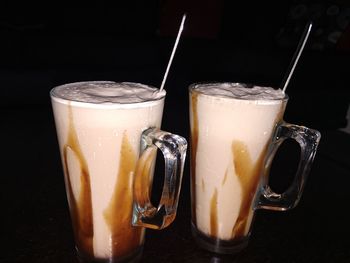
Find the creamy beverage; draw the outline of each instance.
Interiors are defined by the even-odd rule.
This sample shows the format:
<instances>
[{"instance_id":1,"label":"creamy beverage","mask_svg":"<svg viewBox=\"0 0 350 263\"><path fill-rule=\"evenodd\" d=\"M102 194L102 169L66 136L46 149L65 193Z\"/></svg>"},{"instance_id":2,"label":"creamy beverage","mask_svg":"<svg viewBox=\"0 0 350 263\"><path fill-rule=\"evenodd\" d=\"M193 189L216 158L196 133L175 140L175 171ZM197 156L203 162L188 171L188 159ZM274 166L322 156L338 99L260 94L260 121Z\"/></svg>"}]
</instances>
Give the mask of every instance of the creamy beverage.
<instances>
[{"instance_id":1,"label":"creamy beverage","mask_svg":"<svg viewBox=\"0 0 350 263\"><path fill-rule=\"evenodd\" d=\"M145 85L132 83L96 82L82 82L64 85L57 87L51 91L52 103L63 166L67 193L77 248L80 258L91 260L96 259L106 259L106 262L118 262L129 257L141 250L144 240L144 227L132 226L133 206L133 185L136 167L139 161L141 133L151 127L160 127L162 116L165 92ZM148 162L153 161L148 158Z\"/></svg>"},{"instance_id":2,"label":"creamy beverage","mask_svg":"<svg viewBox=\"0 0 350 263\"><path fill-rule=\"evenodd\" d=\"M258 86L250 87L244 84L230 83L214 83L210 84L195 84L190 87L191 154L191 177L192 221L195 231L205 239L237 242L245 238L249 233L254 211L254 200L261 177L268 147L277 124L281 122L287 101L286 96L281 90L275 90L271 88Z\"/></svg>"}]
</instances>

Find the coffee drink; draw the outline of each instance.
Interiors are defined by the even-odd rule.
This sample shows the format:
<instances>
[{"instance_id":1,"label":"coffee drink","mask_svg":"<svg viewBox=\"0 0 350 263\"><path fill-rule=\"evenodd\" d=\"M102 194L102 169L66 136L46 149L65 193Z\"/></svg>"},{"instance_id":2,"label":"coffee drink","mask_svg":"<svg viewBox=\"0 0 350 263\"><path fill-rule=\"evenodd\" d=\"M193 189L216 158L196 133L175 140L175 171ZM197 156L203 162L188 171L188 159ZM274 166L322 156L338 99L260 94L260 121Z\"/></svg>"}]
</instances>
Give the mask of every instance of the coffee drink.
<instances>
[{"instance_id":1,"label":"coffee drink","mask_svg":"<svg viewBox=\"0 0 350 263\"><path fill-rule=\"evenodd\" d=\"M132 226L133 206L133 186L135 169L139 160L141 133L149 127L159 128L161 124L165 93L145 85L132 83L96 82L82 82L64 85L57 87L51 91L52 102L58 138L65 176L65 182L77 248L80 257L84 259L106 259L107 263L126 259L141 250L144 240L144 227Z\"/></svg>"},{"instance_id":2,"label":"coffee drink","mask_svg":"<svg viewBox=\"0 0 350 263\"><path fill-rule=\"evenodd\" d=\"M310 168L314 159L320 139L320 132L305 127L287 123L282 119L289 97L281 90L268 87L255 86L237 83L209 83L207 84L194 84L190 86L191 162L191 194L192 216L192 232L195 239L200 246L210 251L218 253L237 253L247 246L256 209L268 209L278 211L284 211L295 207L300 200ZM276 152L285 139L291 138L300 144L300 162L293 182L283 194L274 193L268 184L269 170Z\"/></svg>"},{"instance_id":3,"label":"coffee drink","mask_svg":"<svg viewBox=\"0 0 350 263\"><path fill-rule=\"evenodd\" d=\"M192 221L194 234L206 248L215 252L230 253L236 244L244 243L250 233L250 229L256 206L256 197L264 170L265 161L274 132L277 126L282 123L283 116L288 99L284 92L267 87L254 86L250 87L244 84L234 83L210 83L208 84L195 84L190 87L191 154L191 181ZM227 245L227 249L214 246L220 243Z\"/></svg>"}]
</instances>

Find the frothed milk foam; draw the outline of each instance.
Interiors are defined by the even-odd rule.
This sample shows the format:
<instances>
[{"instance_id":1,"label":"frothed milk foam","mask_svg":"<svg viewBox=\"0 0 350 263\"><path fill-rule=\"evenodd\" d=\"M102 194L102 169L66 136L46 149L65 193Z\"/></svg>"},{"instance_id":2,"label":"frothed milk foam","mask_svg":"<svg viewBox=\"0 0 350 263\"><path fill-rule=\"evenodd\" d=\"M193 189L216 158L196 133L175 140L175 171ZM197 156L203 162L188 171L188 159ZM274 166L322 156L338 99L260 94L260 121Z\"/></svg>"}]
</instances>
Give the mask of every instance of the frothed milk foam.
<instances>
[{"instance_id":1,"label":"frothed milk foam","mask_svg":"<svg viewBox=\"0 0 350 263\"><path fill-rule=\"evenodd\" d=\"M190 101L191 107L190 117L191 121L191 171L192 219L198 230L205 235L222 240L230 240L242 238L248 234L253 215L252 205L255 192L259 183L259 179L268 143L276 124L281 121L286 104L285 95L281 90L256 86L250 89L242 84L222 83L224 84L198 84L192 88Z\"/></svg>"},{"instance_id":2,"label":"frothed milk foam","mask_svg":"<svg viewBox=\"0 0 350 263\"><path fill-rule=\"evenodd\" d=\"M135 167L139 157L140 138L142 131L150 127L160 127L162 115L165 93L141 84L129 83L99 82L83 82L60 86L51 91L53 109L65 176L65 180L76 242L81 253L88 257L100 258L121 257L126 256L143 244L144 228L131 226L132 206L132 185Z\"/></svg>"}]
</instances>

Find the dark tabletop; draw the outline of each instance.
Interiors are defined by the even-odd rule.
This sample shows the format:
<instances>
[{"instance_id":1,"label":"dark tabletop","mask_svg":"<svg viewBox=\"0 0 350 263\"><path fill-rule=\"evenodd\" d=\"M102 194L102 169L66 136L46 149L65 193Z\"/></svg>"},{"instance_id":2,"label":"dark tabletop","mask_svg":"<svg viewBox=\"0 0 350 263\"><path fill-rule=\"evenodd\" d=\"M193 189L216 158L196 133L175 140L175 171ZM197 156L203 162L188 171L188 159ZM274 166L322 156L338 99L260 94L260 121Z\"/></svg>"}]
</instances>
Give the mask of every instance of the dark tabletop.
<instances>
[{"instance_id":1,"label":"dark tabletop","mask_svg":"<svg viewBox=\"0 0 350 263\"><path fill-rule=\"evenodd\" d=\"M349 222L350 218L348 211L350 196L349 186L350 182L350 135L336 130L324 130L318 152L301 201L295 209L286 212L258 211L249 245L246 250L235 256L220 256L204 251L197 246L191 235L190 224L189 162L186 163L177 217L171 226L161 231L147 230L142 262L301 262L350 262ZM49 105L38 109L1 109L2 169L0 198L1 204L0 262L77 262L76 258L62 171L51 109ZM169 100L166 104L163 121L163 128L188 138L187 97L180 108L178 102ZM273 169L276 187L283 187L284 181L277 178L292 177L298 156L295 145L291 144L294 154L282 149L277 155Z\"/></svg>"}]
</instances>

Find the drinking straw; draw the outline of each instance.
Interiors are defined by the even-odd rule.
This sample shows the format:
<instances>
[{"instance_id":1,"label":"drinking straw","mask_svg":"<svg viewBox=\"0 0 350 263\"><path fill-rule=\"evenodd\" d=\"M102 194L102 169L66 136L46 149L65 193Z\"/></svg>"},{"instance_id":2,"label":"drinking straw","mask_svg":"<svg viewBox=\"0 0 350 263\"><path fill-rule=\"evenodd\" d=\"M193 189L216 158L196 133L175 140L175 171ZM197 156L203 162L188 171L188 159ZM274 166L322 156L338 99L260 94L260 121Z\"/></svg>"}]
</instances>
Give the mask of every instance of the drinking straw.
<instances>
[{"instance_id":1,"label":"drinking straw","mask_svg":"<svg viewBox=\"0 0 350 263\"><path fill-rule=\"evenodd\" d=\"M309 22L306 27L300 40L297 48L294 54L291 62L287 71L288 74L286 74L281 84L281 87L283 87L282 91L285 92L290 80L293 73L303 50L310 34L312 27L312 22Z\"/></svg>"},{"instance_id":2,"label":"drinking straw","mask_svg":"<svg viewBox=\"0 0 350 263\"><path fill-rule=\"evenodd\" d=\"M184 14L182 18L182 19L179 30L177 36L172 52L166 69L165 74L162 81L160 89L160 91L162 91L164 87L168 74L174 56L182 33L184 27L184 23L186 18L186 14Z\"/></svg>"}]
</instances>

